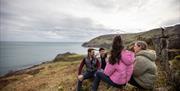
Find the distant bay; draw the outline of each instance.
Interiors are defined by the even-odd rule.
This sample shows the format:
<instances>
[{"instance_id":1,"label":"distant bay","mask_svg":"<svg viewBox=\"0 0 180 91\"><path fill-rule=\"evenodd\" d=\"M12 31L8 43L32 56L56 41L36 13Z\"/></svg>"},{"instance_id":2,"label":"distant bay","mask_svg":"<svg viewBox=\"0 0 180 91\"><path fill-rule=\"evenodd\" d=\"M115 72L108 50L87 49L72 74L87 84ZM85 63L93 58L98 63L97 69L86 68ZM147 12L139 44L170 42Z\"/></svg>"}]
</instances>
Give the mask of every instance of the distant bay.
<instances>
[{"instance_id":1,"label":"distant bay","mask_svg":"<svg viewBox=\"0 0 180 91\"><path fill-rule=\"evenodd\" d=\"M80 42L0 42L0 75L3 75L9 72L9 71L13 71L28 67L32 66L39 63L52 60L57 54L62 53L69 52L81 54L86 54L86 48L81 47L82 43Z\"/></svg>"}]
</instances>

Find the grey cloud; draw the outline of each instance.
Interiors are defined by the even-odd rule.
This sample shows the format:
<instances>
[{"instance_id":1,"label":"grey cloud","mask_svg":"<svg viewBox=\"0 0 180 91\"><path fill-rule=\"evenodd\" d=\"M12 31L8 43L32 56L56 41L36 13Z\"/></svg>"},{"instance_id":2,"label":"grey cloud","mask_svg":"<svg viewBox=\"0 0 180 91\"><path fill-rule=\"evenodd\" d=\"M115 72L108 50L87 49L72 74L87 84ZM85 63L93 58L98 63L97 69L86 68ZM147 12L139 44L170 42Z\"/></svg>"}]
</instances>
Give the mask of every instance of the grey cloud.
<instances>
[{"instance_id":1,"label":"grey cloud","mask_svg":"<svg viewBox=\"0 0 180 91\"><path fill-rule=\"evenodd\" d=\"M107 28L102 24L98 24L96 21L100 22L97 18L97 17L85 16L83 10L87 10L91 9L89 14L100 16L104 17L103 16L103 14L106 14L112 16L111 12L116 11L116 13L119 12L124 11L122 10L128 11L128 9L134 9L134 7L141 8L143 8L141 10L136 13L143 13L139 15L131 15L135 17L144 17L150 13L145 13L145 11L148 7L149 10L149 6L147 7L147 6L151 0L73 0L67 2L66 0L33 0L29 1L23 0L15 0L11 1L7 0L0 0L0 23L2 27L1 28L1 35L3 34L3 38L1 37L1 39L14 40L27 40L25 39L32 40L41 40L46 41L44 40L53 41L61 41L63 40L68 41L72 40L73 41L86 41L90 39L99 35L111 33L115 33L111 29ZM170 0L165 3L166 4L172 5L173 9L169 9L172 10L177 9L177 12L180 7L178 3L179 3L179 0L172 0L170 3ZM165 19L168 21L163 21L161 20L162 25L166 25L173 24L178 22L180 21L176 18L177 19ZM81 5L82 3L82 11L80 7L76 8L77 3L76 2L78 1ZM98 14L92 14L93 12L91 10L95 10ZM121 22L117 21L117 23L127 23L127 21L123 21ZM157 16L153 16L148 20L150 21ZM84 4L88 5L86 6L88 7L83 8ZM128 24L131 29L135 28ZM144 23L142 19L137 21L142 21L142 23ZM126 12L130 14L133 12ZM78 16L78 12L83 14L80 14ZM125 31L128 31L126 27L126 30L122 29ZM114 17L118 20L118 17ZM164 19L167 17L161 17ZM75 8L70 8L72 7L70 6L75 7ZM103 23L103 18L99 20L102 20ZM106 18L110 18L112 17L108 17Z\"/></svg>"},{"instance_id":2,"label":"grey cloud","mask_svg":"<svg viewBox=\"0 0 180 91\"><path fill-rule=\"evenodd\" d=\"M180 1L178 0L171 0L172 4L178 5L179 7Z\"/></svg>"},{"instance_id":3,"label":"grey cloud","mask_svg":"<svg viewBox=\"0 0 180 91\"><path fill-rule=\"evenodd\" d=\"M180 0L172 0L172 6L176 8L174 9L177 9L177 13L178 11L180 16L180 14L179 10L180 12Z\"/></svg>"},{"instance_id":4,"label":"grey cloud","mask_svg":"<svg viewBox=\"0 0 180 91\"><path fill-rule=\"evenodd\" d=\"M18 23L28 24L28 26L23 26L25 27L20 26L20 27L29 29L33 30L35 29L39 30L43 30L45 31L50 29L51 30L55 28L57 30L73 30L71 29L78 30L84 29L93 30L99 28L101 29L102 25L94 24L94 23L90 18L86 18L74 17L75 16L65 14L49 16L47 15L39 15L39 16L33 13L29 14L18 15L20 14L17 12L6 11L6 12L1 11L1 16L3 23L11 23L15 21L17 27ZM41 17L42 16L44 17Z\"/></svg>"},{"instance_id":5,"label":"grey cloud","mask_svg":"<svg viewBox=\"0 0 180 91\"><path fill-rule=\"evenodd\" d=\"M147 4L149 0L86 0L88 3L96 7L104 10L108 10L112 11L113 10L128 10L130 8L138 7L139 8L146 4L146 2Z\"/></svg>"},{"instance_id":6,"label":"grey cloud","mask_svg":"<svg viewBox=\"0 0 180 91\"><path fill-rule=\"evenodd\" d=\"M96 7L106 9L110 9L115 7L115 1L113 0L86 0L88 3Z\"/></svg>"},{"instance_id":7,"label":"grey cloud","mask_svg":"<svg viewBox=\"0 0 180 91\"><path fill-rule=\"evenodd\" d=\"M4 37L3 39L7 38L7 40L11 40L9 39L16 40L21 40L32 39L32 41L35 40L49 40L53 41L55 40L54 38L57 37L57 39L58 41L58 38L62 38L62 40L72 41L70 40L72 39L76 41L84 41L88 39L90 37L94 37L99 35L99 32L97 31L101 31L104 34L109 29L105 29L103 25L99 24L96 24L92 19L85 17L79 17L63 13L60 12L56 13L40 11L38 13L35 11L33 10L37 8L34 8L30 9L30 10L21 6L20 5L9 2L6 2L4 6L1 9L0 14L2 19L0 21L1 21L0 24L4 27L0 29L3 31ZM53 34L57 35L53 38L53 36ZM23 35L24 36L19 36L19 35ZM13 33L17 32L16 33L16 34ZM50 34L47 33L50 32ZM51 34L52 32L52 36Z\"/></svg>"}]
</instances>

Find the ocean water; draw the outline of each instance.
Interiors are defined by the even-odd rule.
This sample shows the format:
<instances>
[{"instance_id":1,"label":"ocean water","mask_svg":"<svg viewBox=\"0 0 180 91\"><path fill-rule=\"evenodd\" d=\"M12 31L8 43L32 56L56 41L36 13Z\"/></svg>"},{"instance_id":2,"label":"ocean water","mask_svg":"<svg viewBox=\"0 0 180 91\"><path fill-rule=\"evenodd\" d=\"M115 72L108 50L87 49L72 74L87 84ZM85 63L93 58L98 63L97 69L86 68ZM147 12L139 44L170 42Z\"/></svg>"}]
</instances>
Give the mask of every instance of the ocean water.
<instances>
[{"instance_id":1,"label":"ocean water","mask_svg":"<svg viewBox=\"0 0 180 91\"><path fill-rule=\"evenodd\" d=\"M69 42L0 42L0 75L3 75L9 72L9 71L13 71L32 66L36 64L43 63L41 62L49 61L55 58L56 55L60 53L71 52L81 54L85 54L86 52L86 48L81 47L81 44L83 43Z\"/></svg>"}]
</instances>

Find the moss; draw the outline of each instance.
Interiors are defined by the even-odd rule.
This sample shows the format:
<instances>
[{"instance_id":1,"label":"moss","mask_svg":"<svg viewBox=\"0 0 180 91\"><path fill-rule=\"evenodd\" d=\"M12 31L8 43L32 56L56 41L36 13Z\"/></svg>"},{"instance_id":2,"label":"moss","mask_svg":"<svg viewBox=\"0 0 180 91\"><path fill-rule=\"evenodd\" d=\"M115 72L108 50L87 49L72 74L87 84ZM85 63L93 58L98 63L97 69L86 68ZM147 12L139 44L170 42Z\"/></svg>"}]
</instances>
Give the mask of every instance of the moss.
<instances>
[{"instance_id":1,"label":"moss","mask_svg":"<svg viewBox=\"0 0 180 91\"><path fill-rule=\"evenodd\" d=\"M172 69L175 70L180 70L180 55L178 55L172 60L171 65Z\"/></svg>"}]
</instances>

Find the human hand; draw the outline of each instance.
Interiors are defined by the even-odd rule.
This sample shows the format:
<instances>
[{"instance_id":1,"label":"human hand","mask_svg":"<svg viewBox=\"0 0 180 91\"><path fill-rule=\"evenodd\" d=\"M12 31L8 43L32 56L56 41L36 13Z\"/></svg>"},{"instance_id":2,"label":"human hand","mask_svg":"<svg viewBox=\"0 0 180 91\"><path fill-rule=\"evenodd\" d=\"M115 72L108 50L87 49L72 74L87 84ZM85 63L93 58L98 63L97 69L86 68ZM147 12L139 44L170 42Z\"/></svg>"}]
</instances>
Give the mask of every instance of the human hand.
<instances>
[{"instance_id":1,"label":"human hand","mask_svg":"<svg viewBox=\"0 0 180 91\"><path fill-rule=\"evenodd\" d=\"M78 78L81 82L83 79L83 75L78 75Z\"/></svg>"}]
</instances>

